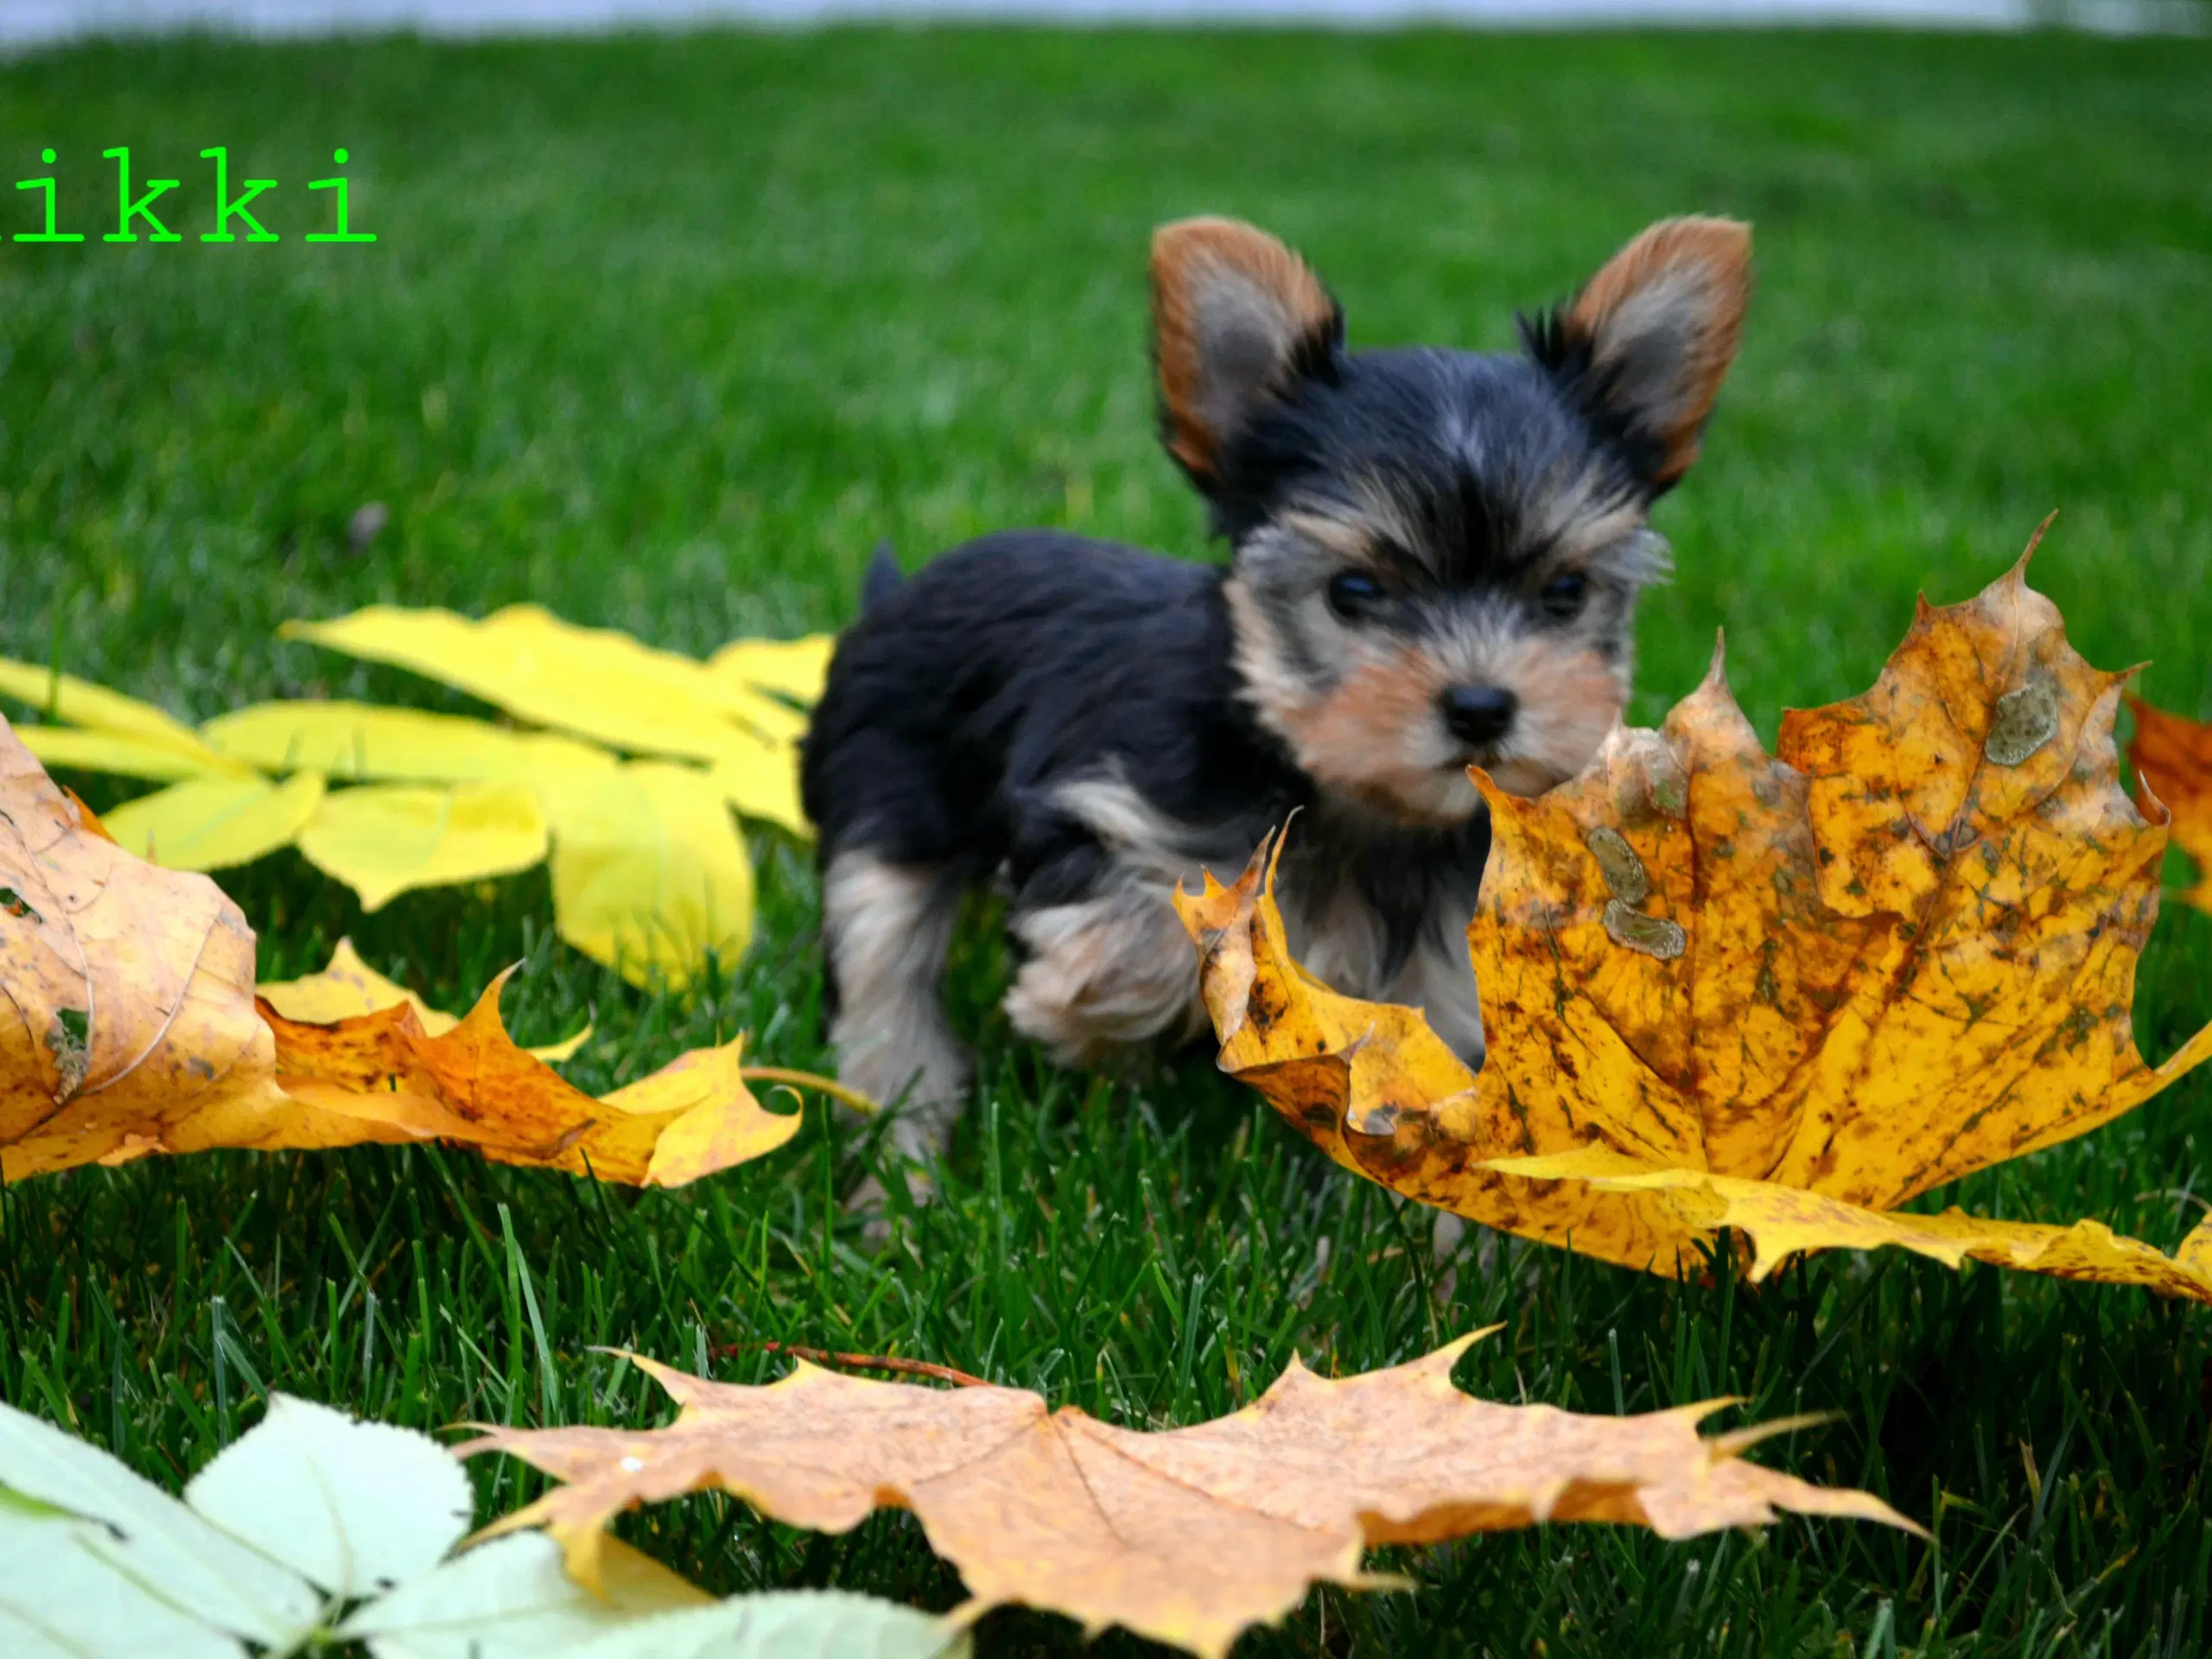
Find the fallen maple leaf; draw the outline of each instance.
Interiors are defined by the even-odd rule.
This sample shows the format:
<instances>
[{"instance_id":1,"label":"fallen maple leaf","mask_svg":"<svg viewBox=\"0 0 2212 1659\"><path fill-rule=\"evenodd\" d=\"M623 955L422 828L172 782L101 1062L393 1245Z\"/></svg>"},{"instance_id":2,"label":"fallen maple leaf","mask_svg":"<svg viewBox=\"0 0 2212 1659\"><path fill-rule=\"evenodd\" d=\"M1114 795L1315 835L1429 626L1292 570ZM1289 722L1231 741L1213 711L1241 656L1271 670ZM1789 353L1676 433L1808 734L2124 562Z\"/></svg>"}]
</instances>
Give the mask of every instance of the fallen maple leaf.
<instances>
[{"instance_id":1,"label":"fallen maple leaf","mask_svg":"<svg viewBox=\"0 0 2212 1659\"><path fill-rule=\"evenodd\" d=\"M296 1022L329 1025L355 1015L376 1013L404 1004L411 1007L426 1036L441 1036L461 1024L460 1017L431 1007L416 993L380 975L362 959L349 938L340 938L324 969L291 981L262 982L257 988L260 1000L286 1019ZM530 1047L526 1052L542 1060L556 1063L571 1058L588 1039L594 1028L588 1022L573 1036L556 1044Z\"/></svg>"},{"instance_id":2,"label":"fallen maple leaf","mask_svg":"<svg viewBox=\"0 0 2212 1659\"><path fill-rule=\"evenodd\" d=\"M213 773L184 779L154 794L122 804L109 813L111 835L120 843L163 868L209 872L247 864L294 842L316 817L327 801L325 780L319 773L303 771L279 783L256 773ZM40 757L49 764L72 764L69 748L41 742Z\"/></svg>"},{"instance_id":3,"label":"fallen maple leaf","mask_svg":"<svg viewBox=\"0 0 2212 1659\"><path fill-rule=\"evenodd\" d=\"M516 605L478 621L444 610L373 606L328 622L287 624L283 635L406 669L460 688L535 723L571 732L629 752L715 761L758 753L761 745L795 741L805 729L805 716L762 691L745 672L747 658L733 652L721 668L647 645L616 631L578 627L534 605ZM807 683L790 677L791 658L781 658L769 675L776 690Z\"/></svg>"},{"instance_id":4,"label":"fallen maple leaf","mask_svg":"<svg viewBox=\"0 0 2212 1659\"><path fill-rule=\"evenodd\" d=\"M493 1161L554 1167L628 1185L676 1185L766 1154L798 1133L798 1116L767 1114L750 1094L741 1064L742 1040L686 1054L652 1075L599 1100L586 1095L511 1040L498 1013L505 973L486 990L468 1015L442 1034L430 1035L409 1002L323 1025L289 1020L264 1001L259 1013L276 1036L276 1081L289 1098L337 1117L369 1117L415 1136L433 1136L469 1146ZM174 1144L169 1150L200 1150L196 1144ZM208 1144L242 1144L227 1137Z\"/></svg>"},{"instance_id":5,"label":"fallen maple leaf","mask_svg":"<svg viewBox=\"0 0 2212 1659\"><path fill-rule=\"evenodd\" d=\"M805 1363L765 1388L715 1383L631 1355L682 1407L664 1430L493 1428L455 1453L506 1451L566 1483L486 1531L544 1525L566 1551L572 1576L594 1583L606 1523L624 1509L709 1488L731 1491L774 1519L829 1532L849 1531L881 1505L913 1510L934 1548L959 1568L970 1595L956 1621L1011 1602L1067 1614L1093 1634L1113 1624L1207 1656L1224 1655L1241 1630L1287 1614L1316 1581L1369 1589L1398 1585L1360 1570L1366 1548L1420 1543L1553 1520L1643 1524L1668 1539L1772 1521L1777 1510L1858 1517L1920 1530L1869 1493L1816 1487L1741 1459L1742 1451L1788 1423L1705 1440L1695 1427L1724 1401L1627 1418L1479 1402L1452 1386L1450 1370L1478 1332L1403 1366L1335 1381L1317 1376L1296 1360L1258 1402L1211 1424L1154 1433L1120 1429L1026 1391L988 1386L941 1390L842 1376Z\"/></svg>"},{"instance_id":6,"label":"fallen maple leaf","mask_svg":"<svg viewBox=\"0 0 2212 1659\"><path fill-rule=\"evenodd\" d=\"M247 771L211 747L200 734L157 708L51 668L0 658L0 693L39 709L48 719L67 724L30 728L44 734L61 751L49 764L80 766L94 770L116 770L124 775L164 779Z\"/></svg>"},{"instance_id":7,"label":"fallen maple leaf","mask_svg":"<svg viewBox=\"0 0 2212 1659\"><path fill-rule=\"evenodd\" d=\"M0 1179L109 1158L135 1139L157 1141L194 1116L213 1111L251 1119L285 1111L288 1103L274 1082L275 1039L253 1007L254 938L238 909L206 875L161 870L143 862L92 829L0 718Z\"/></svg>"},{"instance_id":8,"label":"fallen maple leaf","mask_svg":"<svg viewBox=\"0 0 2212 1659\"><path fill-rule=\"evenodd\" d=\"M2153 800L2170 812L2171 840L2197 865L2197 881L2177 896L2197 908L2212 912L2212 726L2164 711L2130 696L2125 701L2134 720L2134 734L2126 755L2130 773L2138 780L2138 802L2149 812Z\"/></svg>"},{"instance_id":9,"label":"fallen maple leaf","mask_svg":"<svg viewBox=\"0 0 2212 1659\"><path fill-rule=\"evenodd\" d=\"M43 667L0 659L0 690L60 721L20 728L24 744L46 761L168 783L108 815L117 840L143 857L172 868L221 870L291 846L374 912L404 892L505 876L550 860L557 928L566 942L639 984L686 985L712 953L733 963L751 940L754 899L752 861L730 810L809 836L798 791L798 747L806 718L794 705L818 696L833 640L733 641L706 663L649 647L615 632L575 627L538 607L520 605L474 622L445 611L374 607L329 622L288 626L287 635L426 674L560 732L523 732L472 718L338 701L264 702L214 718L196 732L156 707ZM626 762L588 738L650 758Z\"/></svg>"},{"instance_id":10,"label":"fallen maple leaf","mask_svg":"<svg viewBox=\"0 0 2212 1659\"><path fill-rule=\"evenodd\" d=\"M1469 942L1484 1001L1488 1061L1472 1075L1412 1011L1340 998L1291 960L1262 855L1236 885L1177 900L1204 958L1202 983L1226 1069L1248 1079L1336 1160L1399 1191L1504 1230L1668 1274L1697 1265L1722 1226L1751 1236L1756 1278L1797 1250L1886 1244L2212 1301L2212 1223L2171 1256L2088 1221L2069 1228L1897 1213L1894 1206L1978 1169L2068 1140L2129 1111L2212 1053L2212 1027L2155 1070L2135 1050L2129 1021L2135 961L2155 918L2165 815L2152 801L2139 813L2119 786L2112 733L2121 679L2091 669L2066 643L2056 609L2024 584L2025 558L1974 601L1920 614L1873 690L1841 704L1785 715L1778 759L1767 756L1731 696L1719 664L1657 732L1617 729L1584 775L1538 798L1509 796L1478 773L1495 837Z\"/></svg>"},{"instance_id":11,"label":"fallen maple leaf","mask_svg":"<svg viewBox=\"0 0 2212 1659\"><path fill-rule=\"evenodd\" d=\"M236 906L203 874L162 870L134 856L60 789L0 718L0 1180L144 1155L226 1147L302 1148L439 1138L471 1147L496 1161L547 1166L632 1184L674 1185L763 1154L792 1137L801 1120L764 1111L748 1090L739 1041L689 1053L641 1081L595 1101L510 1039L498 1014L501 976L464 1020L438 1014L359 962L338 960L316 980L271 986L278 1000L329 1019L302 1020L255 1001L253 934ZM749 1075L804 1085L820 1080L766 1068Z\"/></svg>"}]
</instances>

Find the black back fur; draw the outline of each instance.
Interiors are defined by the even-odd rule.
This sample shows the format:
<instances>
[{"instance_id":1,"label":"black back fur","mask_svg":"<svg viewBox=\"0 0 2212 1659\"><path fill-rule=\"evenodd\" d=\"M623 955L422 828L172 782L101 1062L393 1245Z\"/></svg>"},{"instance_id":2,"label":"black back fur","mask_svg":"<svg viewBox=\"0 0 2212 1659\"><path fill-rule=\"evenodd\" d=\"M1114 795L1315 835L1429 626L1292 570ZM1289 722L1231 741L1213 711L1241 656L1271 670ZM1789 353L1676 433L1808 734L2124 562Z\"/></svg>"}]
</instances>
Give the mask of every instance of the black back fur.
<instances>
[{"instance_id":1,"label":"black back fur","mask_svg":"<svg viewBox=\"0 0 2212 1659\"><path fill-rule=\"evenodd\" d=\"M801 789L825 857L859 849L899 865L934 865L969 883L1001 871L1018 908L1072 901L1090 891L1109 856L1089 830L1053 807L1052 787L1078 779L1116 773L1163 815L1188 830L1192 847L1224 879L1296 810L1315 805L1312 787L1239 697L1221 567L1188 563L1117 543L1040 529L990 534L948 553L896 585L871 571L867 608L841 641L804 747ZM1412 950L1440 877L1464 884L1471 904L1490 841L1486 818L1444 831L1363 824L1357 849L1326 846L1323 824L1310 819L1298 847L1313 893L1338 880L1353 883L1382 918L1394 959Z\"/></svg>"}]
</instances>

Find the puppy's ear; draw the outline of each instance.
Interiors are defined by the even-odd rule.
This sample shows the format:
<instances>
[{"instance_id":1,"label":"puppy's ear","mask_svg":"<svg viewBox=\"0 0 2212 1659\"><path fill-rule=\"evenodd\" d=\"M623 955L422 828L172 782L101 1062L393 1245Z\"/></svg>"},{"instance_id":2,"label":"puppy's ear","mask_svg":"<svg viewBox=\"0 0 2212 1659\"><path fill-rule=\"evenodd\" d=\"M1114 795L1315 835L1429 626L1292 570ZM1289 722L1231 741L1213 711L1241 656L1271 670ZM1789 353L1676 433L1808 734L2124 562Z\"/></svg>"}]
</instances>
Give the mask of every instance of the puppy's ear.
<instances>
[{"instance_id":1,"label":"puppy's ear","mask_svg":"<svg viewBox=\"0 0 2212 1659\"><path fill-rule=\"evenodd\" d=\"M1717 218L1684 217L1661 221L1645 230L1595 275L1572 302L1535 322L1523 321L1524 339L1532 355L1561 381L1602 432L1618 445L1654 497L1676 483L1698 455L1700 435L1736 351L1751 288L1751 229L1745 223Z\"/></svg>"},{"instance_id":2,"label":"puppy's ear","mask_svg":"<svg viewBox=\"0 0 2212 1659\"><path fill-rule=\"evenodd\" d=\"M1154 234L1150 268L1163 440L1171 453L1203 487L1213 482L1222 451L1265 403L1285 393L1300 375L1326 371L1343 340L1343 313L1320 282L1294 251L1252 226L1225 219L1202 217L1166 225Z\"/></svg>"}]
</instances>

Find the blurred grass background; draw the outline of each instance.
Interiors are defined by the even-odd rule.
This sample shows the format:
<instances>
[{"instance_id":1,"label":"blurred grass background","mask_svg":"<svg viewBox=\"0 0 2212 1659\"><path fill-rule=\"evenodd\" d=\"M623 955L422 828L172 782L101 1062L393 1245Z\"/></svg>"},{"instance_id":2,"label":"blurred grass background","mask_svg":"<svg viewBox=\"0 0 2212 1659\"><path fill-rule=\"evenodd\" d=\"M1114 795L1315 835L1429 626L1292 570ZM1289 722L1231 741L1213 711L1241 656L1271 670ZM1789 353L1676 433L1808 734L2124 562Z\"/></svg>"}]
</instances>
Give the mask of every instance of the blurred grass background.
<instances>
[{"instance_id":1,"label":"blurred grass background","mask_svg":"<svg viewBox=\"0 0 2212 1659\"><path fill-rule=\"evenodd\" d=\"M1508 346L1513 312L1560 296L1651 218L1706 210L1757 222L1761 289L1703 462L1660 512L1680 573L1643 610L1637 715L1651 721L1694 684L1723 625L1732 682L1756 722L1864 689L1910 620L1914 591L1955 601L2004 569L2045 511L2062 511L2033 573L2094 663L2154 660L2142 689L2167 708L2211 714L2212 47L2196 41L1802 33L1543 35L839 30L540 44L98 45L0 66L0 149L22 179L57 174L75 248L0 243L0 653L50 661L199 718L264 696L360 695L465 708L423 683L274 639L276 624L384 599L481 612L524 598L683 651L842 623L873 543L888 535L909 563L985 528L1048 523L1204 555L1198 506L1153 442L1141 266L1150 226L1199 210L1250 217L1303 248L1346 302L1352 342ZM1840 1421L1764 1454L1812 1478L1869 1484L1937 1530L1938 1548L1827 1522L1678 1546L1595 1529L1529 1533L1405 1555L1414 1596L1323 1595L1238 1653L2183 1655L2212 1650L2212 1329L2201 1309L1910 1260L1821 1258L1763 1289L1672 1286L1519 1246L1435 1298L1422 1216L1329 1168L1197 1055L1135 1084L1053 1072L996 1017L1001 952L981 927L959 949L955 1008L982 1045L986 1088L909 1255L870 1257L836 1205L874 1149L825 1115L769 1161L677 1194L603 1191L423 1150L148 1163L22 1185L0 1198L0 1396L63 1421L172 1482L201 1464L278 1386L409 1422L635 1421L657 1408L596 1343L695 1363L717 1344L779 1340L942 1360L1135 1424L1187 1422L1249 1400L1296 1350L1324 1368L1368 1369L1502 1319L1459 1375L1480 1392L1606 1411L1738 1393L1758 1412L1834 1409ZM505 961L530 962L506 1007L525 1041L600 1022L572 1076L597 1089L741 1027L774 1062L819 1065L815 888L806 849L766 836L760 938L695 1001L641 997L553 942L542 872L479 893L415 894L369 918L289 854L224 880L262 933L265 977L308 969L349 931L377 965L457 1008ZM2019 1218L2101 1217L2170 1248L2202 1211L2207 1084L2193 1080L2119 1127L1938 1196ZM821 1540L704 1497L625 1523L645 1546L715 1588L832 1582L944 1607L959 1592L904 1516ZM112 246L112 146L129 143L136 177L185 180L156 210L190 238L212 226L207 147L280 188L255 204L281 245ZM2212 1014L2212 921L2171 906L2145 961L2138 1029L2154 1058ZM307 245L337 146L371 246ZM1071 1626L1013 1611L984 1622L983 1655L1074 1652ZM515 1469L480 1465L487 1514L531 1490ZM780 1369L749 1350L715 1363L739 1380ZM389 522L363 547L347 527L374 501Z\"/></svg>"}]
</instances>

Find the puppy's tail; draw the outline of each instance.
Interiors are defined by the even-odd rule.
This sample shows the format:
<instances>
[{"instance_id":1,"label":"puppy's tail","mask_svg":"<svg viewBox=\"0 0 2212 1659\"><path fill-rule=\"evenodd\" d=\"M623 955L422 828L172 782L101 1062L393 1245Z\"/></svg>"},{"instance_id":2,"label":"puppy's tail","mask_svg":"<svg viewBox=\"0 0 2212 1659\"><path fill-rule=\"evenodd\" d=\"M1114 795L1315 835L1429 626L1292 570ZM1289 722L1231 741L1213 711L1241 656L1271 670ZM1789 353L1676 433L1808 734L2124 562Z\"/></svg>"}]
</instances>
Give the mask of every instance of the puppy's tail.
<instances>
[{"instance_id":1,"label":"puppy's tail","mask_svg":"<svg viewBox=\"0 0 2212 1659\"><path fill-rule=\"evenodd\" d=\"M862 613L875 609L901 586L906 580L896 560L892 543L887 538L878 543L863 579L861 599Z\"/></svg>"}]
</instances>

